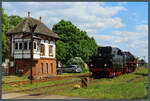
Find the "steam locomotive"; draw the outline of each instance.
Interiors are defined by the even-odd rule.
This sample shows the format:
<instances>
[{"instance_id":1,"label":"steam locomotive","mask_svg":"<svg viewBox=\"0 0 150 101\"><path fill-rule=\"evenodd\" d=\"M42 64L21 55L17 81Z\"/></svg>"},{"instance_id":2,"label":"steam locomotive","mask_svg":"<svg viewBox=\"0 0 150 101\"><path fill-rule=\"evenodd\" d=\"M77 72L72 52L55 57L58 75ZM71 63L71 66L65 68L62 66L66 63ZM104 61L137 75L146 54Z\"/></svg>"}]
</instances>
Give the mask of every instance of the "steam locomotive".
<instances>
[{"instance_id":1,"label":"steam locomotive","mask_svg":"<svg viewBox=\"0 0 150 101\"><path fill-rule=\"evenodd\" d=\"M98 55L94 55L89 58L89 68L92 73L92 76L95 77L110 77L108 78L112 77L127 73L135 71L137 62L136 58L129 52L124 52L119 49L120 48L110 47L112 46L107 46L105 47L99 47L98 50Z\"/></svg>"}]
</instances>

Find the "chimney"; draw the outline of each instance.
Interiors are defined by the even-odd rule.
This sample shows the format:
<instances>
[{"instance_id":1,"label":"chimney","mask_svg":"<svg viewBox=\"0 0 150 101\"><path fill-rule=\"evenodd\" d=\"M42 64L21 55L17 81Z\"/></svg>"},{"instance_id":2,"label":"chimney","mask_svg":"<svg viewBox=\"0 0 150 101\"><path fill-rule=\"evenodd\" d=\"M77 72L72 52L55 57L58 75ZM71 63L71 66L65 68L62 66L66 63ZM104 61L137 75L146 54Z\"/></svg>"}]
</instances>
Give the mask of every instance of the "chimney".
<instances>
[{"instance_id":1,"label":"chimney","mask_svg":"<svg viewBox=\"0 0 150 101\"><path fill-rule=\"evenodd\" d=\"M30 17L30 12L28 12L28 17Z\"/></svg>"},{"instance_id":2,"label":"chimney","mask_svg":"<svg viewBox=\"0 0 150 101\"><path fill-rule=\"evenodd\" d=\"M42 18L40 15L40 23Z\"/></svg>"}]
</instances>

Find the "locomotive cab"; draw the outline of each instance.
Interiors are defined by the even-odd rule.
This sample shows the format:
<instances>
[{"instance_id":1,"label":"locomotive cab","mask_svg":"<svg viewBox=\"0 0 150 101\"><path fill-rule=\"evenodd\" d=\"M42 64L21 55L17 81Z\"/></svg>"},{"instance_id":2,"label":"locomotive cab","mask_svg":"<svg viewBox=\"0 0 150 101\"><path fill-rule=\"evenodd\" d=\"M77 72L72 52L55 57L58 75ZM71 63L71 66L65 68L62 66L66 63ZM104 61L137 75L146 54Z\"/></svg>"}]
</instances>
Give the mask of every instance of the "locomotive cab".
<instances>
[{"instance_id":1,"label":"locomotive cab","mask_svg":"<svg viewBox=\"0 0 150 101\"><path fill-rule=\"evenodd\" d=\"M123 64L123 54L121 50L117 48L107 47L99 47L98 50L98 56L94 56L90 57L90 60L92 60L89 65L90 65L91 68L114 68L112 67L116 68L121 66L122 68Z\"/></svg>"},{"instance_id":2,"label":"locomotive cab","mask_svg":"<svg viewBox=\"0 0 150 101\"><path fill-rule=\"evenodd\" d=\"M94 75L98 73L99 75L99 73L103 75L107 75L106 74L110 69L117 68L115 69L119 68L123 68L123 55L122 51L118 48L111 47L107 46L108 47L99 47L98 50L98 55L96 56L91 56L90 59L89 64L90 70Z\"/></svg>"}]
</instances>

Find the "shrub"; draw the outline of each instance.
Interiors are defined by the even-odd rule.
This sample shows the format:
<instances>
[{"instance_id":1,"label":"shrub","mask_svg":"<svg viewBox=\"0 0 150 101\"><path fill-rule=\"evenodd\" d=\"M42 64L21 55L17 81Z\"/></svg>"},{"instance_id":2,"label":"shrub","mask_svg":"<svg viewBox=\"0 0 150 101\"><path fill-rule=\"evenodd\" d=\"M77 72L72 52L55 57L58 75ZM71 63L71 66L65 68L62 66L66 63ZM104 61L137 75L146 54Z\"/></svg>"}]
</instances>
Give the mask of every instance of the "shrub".
<instances>
[{"instance_id":1,"label":"shrub","mask_svg":"<svg viewBox=\"0 0 150 101\"><path fill-rule=\"evenodd\" d=\"M69 60L67 62L68 65L80 65L83 73L86 72L90 71L89 70L84 68L84 66L85 62L83 61L81 57L75 57L73 58L72 58Z\"/></svg>"}]
</instances>

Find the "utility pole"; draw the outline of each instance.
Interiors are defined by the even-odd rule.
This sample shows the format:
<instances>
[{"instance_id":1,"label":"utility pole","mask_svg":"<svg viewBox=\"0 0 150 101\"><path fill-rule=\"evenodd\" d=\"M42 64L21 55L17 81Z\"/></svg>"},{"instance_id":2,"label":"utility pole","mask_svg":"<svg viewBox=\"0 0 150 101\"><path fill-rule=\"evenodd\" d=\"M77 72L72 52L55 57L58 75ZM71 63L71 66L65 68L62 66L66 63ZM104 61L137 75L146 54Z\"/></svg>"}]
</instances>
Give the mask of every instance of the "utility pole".
<instances>
[{"instance_id":1,"label":"utility pole","mask_svg":"<svg viewBox=\"0 0 150 101\"><path fill-rule=\"evenodd\" d=\"M28 23L28 26L30 30L31 38L31 61L30 74L29 78L30 80L30 84L32 84L33 77L32 74L32 69L33 55L33 34L37 26L37 24L32 25L31 23Z\"/></svg>"}]
</instances>

